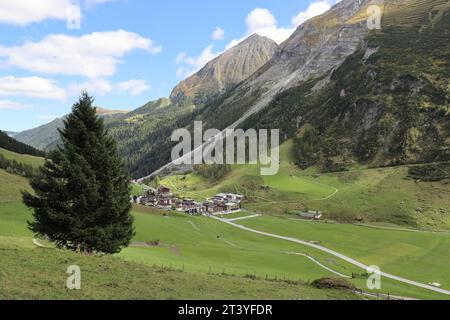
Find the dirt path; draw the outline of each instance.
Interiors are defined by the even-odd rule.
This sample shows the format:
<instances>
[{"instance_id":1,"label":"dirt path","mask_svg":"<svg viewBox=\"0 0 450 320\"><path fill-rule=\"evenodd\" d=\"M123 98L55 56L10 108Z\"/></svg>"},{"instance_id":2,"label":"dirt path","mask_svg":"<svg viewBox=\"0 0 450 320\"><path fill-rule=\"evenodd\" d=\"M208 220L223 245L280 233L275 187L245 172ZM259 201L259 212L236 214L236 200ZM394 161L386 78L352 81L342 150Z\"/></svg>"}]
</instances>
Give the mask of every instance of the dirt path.
<instances>
[{"instance_id":1,"label":"dirt path","mask_svg":"<svg viewBox=\"0 0 450 320\"><path fill-rule=\"evenodd\" d=\"M305 257L310 260L324 269L341 277L346 278L351 278L351 276L345 275L328 267L324 265L314 258L306 254L300 253L291 252L287 252L287 254L301 256Z\"/></svg>"}]
</instances>

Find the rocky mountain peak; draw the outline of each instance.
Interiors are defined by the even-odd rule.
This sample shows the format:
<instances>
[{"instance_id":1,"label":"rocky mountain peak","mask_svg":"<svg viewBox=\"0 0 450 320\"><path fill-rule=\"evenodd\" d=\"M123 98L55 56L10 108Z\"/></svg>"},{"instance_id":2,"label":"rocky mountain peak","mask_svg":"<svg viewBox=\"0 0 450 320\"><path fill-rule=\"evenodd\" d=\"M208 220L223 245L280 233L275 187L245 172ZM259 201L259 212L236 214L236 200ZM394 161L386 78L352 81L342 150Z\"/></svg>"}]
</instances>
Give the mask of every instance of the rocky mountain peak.
<instances>
[{"instance_id":1,"label":"rocky mountain peak","mask_svg":"<svg viewBox=\"0 0 450 320\"><path fill-rule=\"evenodd\" d=\"M206 66L198 72L182 82L173 89L170 99L174 102L178 102L184 98L193 98L195 103L203 103L207 101L209 97L214 96L237 84L246 79L270 60L277 48L277 44L269 38L254 34L243 41L206 64Z\"/></svg>"}]
</instances>

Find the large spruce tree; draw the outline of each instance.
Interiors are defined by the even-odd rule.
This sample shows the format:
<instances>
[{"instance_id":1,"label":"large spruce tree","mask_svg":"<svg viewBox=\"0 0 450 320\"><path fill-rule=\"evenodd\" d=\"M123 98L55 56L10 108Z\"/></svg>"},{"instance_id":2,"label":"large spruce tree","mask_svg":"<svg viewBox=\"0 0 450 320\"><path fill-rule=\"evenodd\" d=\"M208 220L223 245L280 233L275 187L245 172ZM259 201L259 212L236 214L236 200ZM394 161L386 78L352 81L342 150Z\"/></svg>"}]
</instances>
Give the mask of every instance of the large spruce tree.
<instances>
[{"instance_id":1,"label":"large spruce tree","mask_svg":"<svg viewBox=\"0 0 450 320\"><path fill-rule=\"evenodd\" d=\"M102 119L96 115L96 110L92 105L94 99L84 92L78 102L73 105L72 113L64 120L64 128L59 131L63 143L56 151L49 153L49 158L39 172L30 182L35 194L23 193L24 203L33 210L34 221L29 223L30 229L35 233L47 238L59 247L89 253L101 252L111 254L116 253L128 245L134 234L130 197L129 179L124 170L124 165L117 153L116 143L108 135Z\"/></svg>"}]
</instances>

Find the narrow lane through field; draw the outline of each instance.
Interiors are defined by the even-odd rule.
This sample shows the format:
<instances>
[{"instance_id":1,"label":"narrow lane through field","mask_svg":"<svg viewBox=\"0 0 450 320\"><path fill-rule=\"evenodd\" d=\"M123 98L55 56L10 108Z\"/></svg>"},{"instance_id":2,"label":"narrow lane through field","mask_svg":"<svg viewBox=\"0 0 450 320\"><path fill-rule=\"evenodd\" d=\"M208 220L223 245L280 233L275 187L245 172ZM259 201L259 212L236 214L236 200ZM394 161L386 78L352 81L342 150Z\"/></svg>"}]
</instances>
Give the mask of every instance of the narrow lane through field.
<instances>
[{"instance_id":1,"label":"narrow lane through field","mask_svg":"<svg viewBox=\"0 0 450 320\"><path fill-rule=\"evenodd\" d=\"M237 224L231 221L213 216L212 218L227 224L236 228L257 234L265 236L279 239L296 243L317 249L318 250L328 253L362 269L367 270L369 266L349 257L335 251L322 246L298 239L265 232L249 228L245 226ZM411 280L394 275L384 272L380 272L381 276L404 283L450 296L450 291L445 289L439 288L426 284L421 283Z\"/></svg>"}]
</instances>

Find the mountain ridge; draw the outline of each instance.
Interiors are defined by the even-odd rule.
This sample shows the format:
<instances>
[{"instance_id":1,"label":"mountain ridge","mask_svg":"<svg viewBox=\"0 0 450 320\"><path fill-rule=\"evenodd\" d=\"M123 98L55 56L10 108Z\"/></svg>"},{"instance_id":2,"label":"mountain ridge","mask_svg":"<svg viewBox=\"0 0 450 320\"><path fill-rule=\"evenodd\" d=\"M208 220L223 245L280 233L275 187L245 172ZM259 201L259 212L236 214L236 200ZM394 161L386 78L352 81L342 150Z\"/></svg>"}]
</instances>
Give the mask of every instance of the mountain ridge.
<instances>
[{"instance_id":1,"label":"mountain ridge","mask_svg":"<svg viewBox=\"0 0 450 320\"><path fill-rule=\"evenodd\" d=\"M58 128L59 129L63 127L63 123L65 116L61 118L57 118L50 122L34 128L20 132L15 133L13 137L18 141L24 143L33 147L39 150L46 151L56 145L59 140ZM121 115L127 112L122 110L112 110L100 107L96 107L98 114L106 118L113 117L117 115Z\"/></svg>"},{"instance_id":2,"label":"mountain ridge","mask_svg":"<svg viewBox=\"0 0 450 320\"><path fill-rule=\"evenodd\" d=\"M181 81L172 91L170 98L172 102L177 103L184 98L193 98L195 104L205 103L209 97L222 93L231 87L246 79L264 65L273 55L278 47L274 41L266 37L253 34L234 47L224 52L217 57L210 61L199 71L185 80Z\"/></svg>"}]
</instances>

